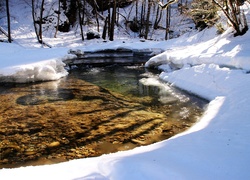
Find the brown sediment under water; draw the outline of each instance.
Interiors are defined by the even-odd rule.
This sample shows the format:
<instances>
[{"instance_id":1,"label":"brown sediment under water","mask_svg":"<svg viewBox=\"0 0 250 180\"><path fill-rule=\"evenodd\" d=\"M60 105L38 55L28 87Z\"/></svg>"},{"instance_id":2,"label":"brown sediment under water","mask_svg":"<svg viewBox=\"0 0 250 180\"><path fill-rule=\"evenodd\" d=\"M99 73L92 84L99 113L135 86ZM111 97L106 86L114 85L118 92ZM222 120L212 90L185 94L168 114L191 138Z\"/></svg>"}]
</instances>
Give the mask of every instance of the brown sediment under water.
<instances>
[{"instance_id":1,"label":"brown sediment under water","mask_svg":"<svg viewBox=\"0 0 250 180\"><path fill-rule=\"evenodd\" d=\"M57 163L73 159L92 157L114 152L132 149L139 146L147 145L167 139L172 136L184 131L195 123L203 113L205 106L207 102L194 96L186 94L158 80L157 75L151 72L147 72L143 67L127 67L111 66L113 67L99 68L73 69L68 76L57 81L28 84L4 85L0 86L0 168L11 168L30 165L37 165Z\"/></svg>"}]
</instances>

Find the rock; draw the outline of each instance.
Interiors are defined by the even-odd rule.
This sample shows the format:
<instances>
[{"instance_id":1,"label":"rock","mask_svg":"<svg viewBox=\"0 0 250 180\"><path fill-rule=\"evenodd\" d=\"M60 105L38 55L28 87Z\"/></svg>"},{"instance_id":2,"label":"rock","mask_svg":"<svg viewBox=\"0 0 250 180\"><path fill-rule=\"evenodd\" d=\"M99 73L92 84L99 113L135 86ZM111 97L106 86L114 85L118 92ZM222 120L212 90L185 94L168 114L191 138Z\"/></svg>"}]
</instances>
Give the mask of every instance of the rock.
<instances>
[{"instance_id":1,"label":"rock","mask_svg":"<svg viewBox=\"0 0 250 180\"><path fill-rule=\"evenodd\" d=\"M55 141L51 143L47 146L50 148L58 147L60 144L60 142L59 141Z\"/></svg>"},{"instance_id":2,"label":"rock","mask_svg":"<svg viewBox=\"0 0 250 180\"><path fill-rule=\"evenodd\" d=\"M132 142L136 144L142 145L146 145L146 142L135 139L131 139L131 143Z\"/></svg>"},{"instance_id":3,"label":"rock","mask_svg":"<svg viewBox=\"0 0 250 180\"><path fill-rule=\"evenodd\" d=\"M78 49L75 50L71 49L68 51L68 54L73 54L77 56L78 57L84 55L84 52L82 50Z\"/></svg>"},{"instance_id":4,"label":"rock","mask_svg":"<svg viewBox=\"0 0 250 180\"><path fill-rule=\"evenodd\" d=\"M36 154L36 152L32 150L26 150L25 153L25 155L32 155Z\"/></svg>"},{"instance_id":5,"label":"rock","mask_svg":"<svg viewBox=\"0 0 250 180\"><path fill-rule=\"evenodd\" d=\"M95 39L99 39L100 37L99 33L98 32L91 31L87 32L86 36L87 34L87 40Z\"/></svg>"}]
</instances>

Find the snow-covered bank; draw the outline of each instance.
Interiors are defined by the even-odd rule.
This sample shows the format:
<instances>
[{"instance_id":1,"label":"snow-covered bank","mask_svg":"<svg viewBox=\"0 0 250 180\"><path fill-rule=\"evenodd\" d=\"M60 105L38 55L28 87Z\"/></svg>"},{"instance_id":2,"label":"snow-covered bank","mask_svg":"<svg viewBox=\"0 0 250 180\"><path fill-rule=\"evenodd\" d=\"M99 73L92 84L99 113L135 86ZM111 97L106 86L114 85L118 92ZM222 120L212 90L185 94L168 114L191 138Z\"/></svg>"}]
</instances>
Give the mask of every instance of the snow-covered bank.
<instances>
[{"instance_id":1,"label":"snow-covered bank","mask_svg":"<svg viewBox=\"0 0 250 180\"><path fill-rule=\"evenodd\" d=\"M206 29L203 33L198 33L188 38L184 38L177 41L178 46L174 45L171 46L171 49L169 49L163 53L150 59L146 64L147 67L154 66L158 66L162 64L171 64L180 68L185 64L195 65L204 63L209 64L213 63L218 65L225 66L250 70L249 58L248 53L250 50L249 42L245 39L250 39L250 34L248 33L243 36L233 37L232 29L229 28L226 32L221 35L219 35L211 38L211 34L216 34L216 28ZM185 41L190 43L185 43Z\"/></svg>"},{"instance_id":2,"label":"snow-covered bank","mask_svg":"<svg viewBox=\"0 0 250 180\"><path fill-rule=\"evenodd\" d=\"M65 65L62 60L70 57L67 54L67 48L48 49L44 48L38 49L25 49L15 44L1 43L0 44L1 51L0 56L1 63L0 74L0 78L1 82L16 82L20 83L40 81L57 80L67 75L68 74L64 67Z\"/></svg>"}]
</instances>

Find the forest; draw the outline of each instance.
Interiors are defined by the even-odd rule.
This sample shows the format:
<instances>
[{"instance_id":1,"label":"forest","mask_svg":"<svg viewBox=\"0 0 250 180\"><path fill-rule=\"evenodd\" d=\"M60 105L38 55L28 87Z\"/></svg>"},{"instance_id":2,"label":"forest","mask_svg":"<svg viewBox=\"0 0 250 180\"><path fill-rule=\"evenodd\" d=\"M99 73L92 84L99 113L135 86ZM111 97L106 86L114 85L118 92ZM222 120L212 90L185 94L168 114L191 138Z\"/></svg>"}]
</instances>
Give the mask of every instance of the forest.
<instances>
[{"instance_id":1,"label":"forest","mask_svg":"<svg viewBox=\"0 0 250 180\"><path fill-rule=\"evenodd\" d=\"M15 12L11 12L12 6L17 6L23 3L29 7L35 34L38 42L42 44L46 44L43 39L44 32L49 31L53 31L53 37L56 38L58 32L68 32L76 28L79 30L82 40L96 38L108 39L112 42L115 38L115 31L120 28L124 28L127 33L134 33L138 37L146 39L150 39L156 30L160 29L165 32L165 40L179 36L189 30L185 29L180 33L176 33L172 28L172 20L176 15L184 17L185 21L192 21L195 25L196 29L201 30L216 25L219 34L224 31L223 26L218 22L221 17L218 12L223 12L223 16L227 17L228 24L234 28L236 36L245 34L248 29L247 22L244 12L241 8L245 1L250 1L248 0L172 0L168 1L162 0L22 0L18 1L12 0L2 0L0 3L0 22L5 22L0 24L0 33L4 34L8 38L8 42L12 42L11 34L12 26L12 22L15 18ZM89 27L95 27L96 32L86 31Z\"/></svg>"}]
</instances>

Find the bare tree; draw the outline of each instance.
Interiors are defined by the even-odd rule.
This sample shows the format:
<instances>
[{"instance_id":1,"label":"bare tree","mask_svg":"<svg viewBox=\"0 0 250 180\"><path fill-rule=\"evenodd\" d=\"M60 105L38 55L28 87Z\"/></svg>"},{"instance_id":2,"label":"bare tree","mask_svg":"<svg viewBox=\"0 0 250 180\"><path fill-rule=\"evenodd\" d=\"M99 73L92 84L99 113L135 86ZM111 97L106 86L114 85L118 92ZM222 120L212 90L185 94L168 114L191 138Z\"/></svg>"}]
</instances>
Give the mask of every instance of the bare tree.
<instances>
[{"instance_id":1,"label":"bare tree","mask_svg":"<svg viewBox=\"0 0 250 180\"><path fill-rule=\"evenodd\" d=\"M141 14L140 19L140 37L144 37L145 35L144 29L141 27L144 27L145 19L145 7L146 9L145 4L146 4L145 1L142 1L141 4L141 12L140 16Z\"/></svg>"},{"instance_id":2,"label":"bare tree","mask_svg":"<svg viewBox=\"0 0 250 180\"><path fill-rule=\"evenodd\" d=\"M154 29L157 29L159 25L162 15L162 11L160 11L160 6L158 6L157 9L156 15L154 23Z\"/></svg>"},{"instance_id":3,"label":"bare tree","mask_svg":"<svg viewBox=\"0 0 250 180\"><path fill-rule=\"evenodd\" d=\"M9 4L9 0L6 0L6 10L7 16L8 30L8 42L11 43L11 34L10 19Z\"/></svg>"},{"instance_id":4,"label":"bare tree","mask_svg":"<svg viewBox=\"0 0 250 180\"><path fill-rule=\"evenodd\" d=\"M99 24L98 14L97 9L98 9L98 5L96 1L97 0L94 0L94 10L96 18L97 26L97 31L99 32L100 31Z\"/></svg>"},{"instance_id":5,"label":"bare tree","mask_svg":"<svg viewBox=\"0 0 250 180\"><path fill-rule=\"evenodd\" d=\"M110 35L109 40L112 41L114 40L114 33L116 18L116 11L117 7L116 4L116 0L113 0L112 15L110 29Z\"/></svg>"},{"instance_id":6,"label":"bare tree","mask_svg":"<svg viewBox=\"0 0 250 180\"><path fill-rule=\"evenodd\" d=\"M165 40L168 40L169 38L169 32L171 20L171 6L169 6L168 8L167 6L166 13L166 27L165 36Z\"/></svg>"},{"instance_id":7,"label":"bare tree","mask_svg":"<svg viewBox=\"0 0 250 180\"><path fill-rule=\"evenodd\" d=\"M136 0L136 10L135 19L137 23L138 20L138 0Z\"/></svg>"},{"instance_id":8,"label":"bare tree","mask_svg":"<svg viewBox=\"0 0 250 180\"><path fill-rule=\"evenodd\" d=\"M145 34L144 38L147 39L148 39L149 28L150 24L150 19L151 7L152 5L151 0L148 0L147 11L146 21Z\"/></svg>"},{"instance_id":9,"label":"bare tree","mask_svg":"<svg viewBox=\"0 0 250 180\"><path fill-rule=\"evenodd\" d=\"M43 44L42 35L42 29L43 19L42 19L44 8L43 10L44 6L43 8L44 4L44 0L42 0L41 5L39 11L40 9L40 17L37 17L36 9L35 4L35 0L32 0L32 11L33 23L35 31L36 36L39 43Z\"/></svg>"},{"instance_id":10,"label":"bare tree","mask_svg":"<svg viewBox=\"0 0 250 180\"><path fill-rule=\"evenodd\" d=\"M78 16L80 28L82 41L84 41L83 25L83 21L84 13L83 9L84 9L82 6L82 4L80 0L77 0L78 12Z\"/></svg>"},{"instance_id":11,"label":"bare tree","mask_svg":"<svg viewBox=\"0 0 250 180\"><path fill-rule=\"evenodd\" d=\"M61 13L60 8L60 0L58 0L58 10L54 12L57 14L57 21L56 30L54 36L55 39L57 37L57 33L59 28L60 16Z\"/></svg>"},{"instance_id":12,"label":"bare tree","mask_svg":"<svg viewBox=\"0 0 250 180\"><path fill-rule=\"evenodd\" d=\"M108 0L108 15L107 19L108 33L108 37L110 37L111 27L111 0Z\"/></svg>"},{"instance_id":13,"label":"bare tree","mask_svg":"<svg viewBox=\"0 0 250 180\"><path fill-rule=\"evenodd\" d=\"M40 10L39 26L39 37L42 43L43 42L43 38L42 31L43 33L42 29L43 19L44 5L44 1L46 0L42 0Z\"/></svg>"},{"instance_id":14,"label":"bare tree","mask_svg":"<svg viewBox=\"0 0 250 180\"><path fill-rule=\"evenodd\" d=\"M227 18L230 23L235 30L236 31L234 35L236 36L245 34L247 32L248 28L246 17L243 10L241 8L242 5L244 4L245 0L211 0L223 11Z\"/></svg>"},{"instance_id":15,"label":"bare tree","mask_svg":"<svg viewBox=\"0 0 250 180\"><path fill-rule=\"evenodd\" d=\"M108 21L108 17L106 17L104 24L102 36L102 40L103 38L105 40L106 39L107 29Z\"/></svg>"},{"instance_id":16,"label":"bare tree","mask_svg":"<svg viewBox=\"0 0 250 180\"><path fill-rule=\"evenodd\" d=\"M34 1L36 0L32 0L32 15L34 28L37 39L40 44L41 42L38 32L38 29L36 24L37 20L36 19L35 6L35 2Z\"/></svg>"},{"instance_id":17,"label":"bare tree","mask_svg":"<svg viewBox=\"0 0 250 180\"><path fill-rule=\"evenodd\" d=\"M32 13L33 23L35 31L36 36L39 43L50 48L52 47L52 46L48 44L43 41L43 24L45 24L44 17L43 19L43 14L45 9L44 6L45 0L42 0L40 6L39 5L38 1L33 0L31 1L32 3ZM38 13L36 11L37 9ZM39 16L36 15L39 14ZM35 4L36 3L38 4Z\"/></svg>"}]
</instances>

